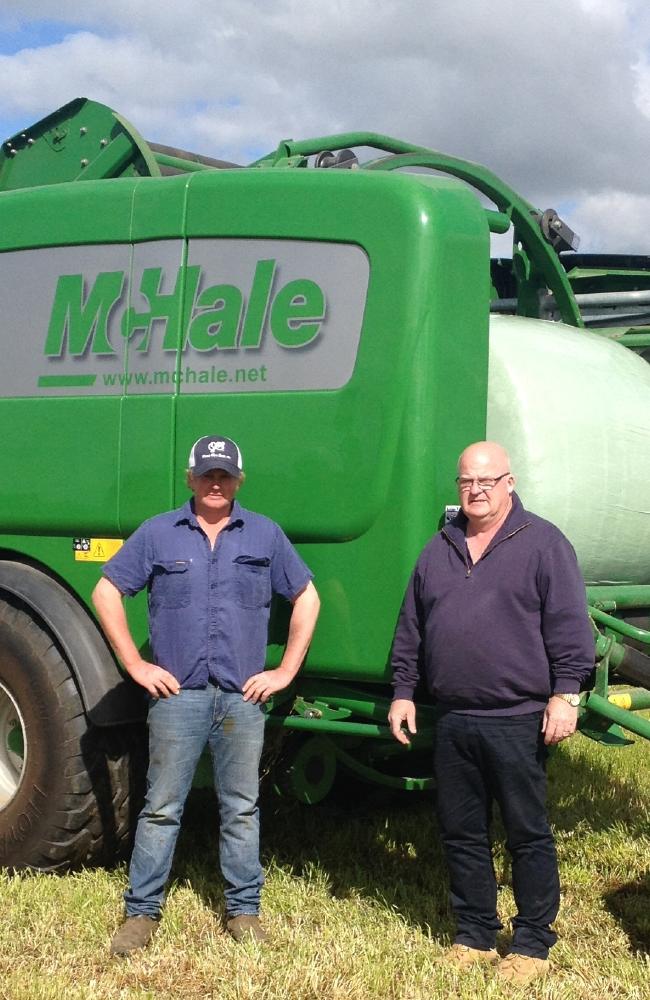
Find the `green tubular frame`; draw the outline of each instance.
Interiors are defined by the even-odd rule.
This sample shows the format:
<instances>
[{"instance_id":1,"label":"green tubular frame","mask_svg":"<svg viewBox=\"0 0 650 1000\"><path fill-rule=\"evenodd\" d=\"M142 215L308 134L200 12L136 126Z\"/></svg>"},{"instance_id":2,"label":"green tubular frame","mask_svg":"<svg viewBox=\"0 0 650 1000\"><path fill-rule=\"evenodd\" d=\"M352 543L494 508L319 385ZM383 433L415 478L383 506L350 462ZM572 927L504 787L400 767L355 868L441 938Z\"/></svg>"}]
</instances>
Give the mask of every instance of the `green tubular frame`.
<instances>
[{"instance_id":1,"label":"green tubular frame","mask_svg":"<svg viewBox=\"0 0 650 1000\"><path fill-rule=\"evenodd\" d=\"M367 762L378 755L384 760L398 757L406 752L418 756L423 754L430 755L434 728L434 709L430 706L418 705L418 731L407 748L395 741L386 722L391 699L389 694L377 694L342 683L304 679L299 684L299 694L294 696L289 714L274 714L272 707L267 720L268 724L311 735L316 749L365 782L393 789L425 791L433 787L432 777L398 776L388 773ZM302 801L311 801L307 774L293 774L294 789Z\"/></svg>"},{"instance_id":2,"label":"green tubular frame","mask_svg":"<svg viewBox=\"0 0 650 1000\"><path fill-rule=\"evenodd\" d=\"M295 696L289 714L274 714L277 703L271 708L268 721L272 725L315 733L325 733L345 737L366 737L389 741L390 748L400 752L399 745L395 743L386 721L391 700L389 694L379 695L341 683L304 679L299 683L299 694ZM434 709L430 706L418 706L418 733L412 739L411 747L430 746L435 724ZM359 718L374 721L358 721Z\"/></svg>"},{"instance_id":3,"label":"green tubular frame","mask_svg":"<svg viewBox=\"0 0 650 1000\"><path fill-rule=\"evenodd\" d=\"M198 172L207 170L214 169L206 164L196 161L183 158L169 154L154 151L153 155L156 163L160 166L167 166L186 173Z\"/></svg>"},{"instance_id":4,"label":"green tubular frame","mask_svg":"<svg viewBox=\"0 0 650 1000\"><path fill-rule=\"evenodd\" d=\"M619 585L615 586L587 586L588 610L594 624L597 662L594 689L583 696L583 711L581 711L580 728L585 734L608 743L617 744L627 743L622 730L627 730L646 739L650 739L650 721L634 713L650 708L650 692L643 688L610 691L610 666L615 670L625 656L624 639L632 640L645 646L650 646L650 631L635 626L614 616L614 612L623 613L627 610L639 610L650 609L650 586Z\"/></svg>"},{"instance_id":5,"label":"green tubular frame","mask_svg":"<svg viewBox=\"0 0 650 1000\"><path fill-rule=\"evenodd\" d=\"M587 589L587 597L589 605L604 611L609 611L618 609L650 608L650 586L626 585L589 585Z\"/></svg>"},{"instance_id":6,"label":"green tubular frame","mask_svg":"<svg viewBox=\"0 0 650 1000\"><path fill-rule=\"evenodd\" d=\"M251 166L272 167L306 167L306 157L326 149L334 151L350 147L370 147L392 155L362 165L362 169L390 171L403 168L424 167L454 176L468 183L492 201L499 211L485 210L491 232L505 233L512 223L515 228L515 244L521 239L526 249L518 251L523 273L520 283L520 310L522 314L536 317L540 316L537 292L551 289L563 321L578 328L584 326L569 280L555 250L544 238L538 226L536 208L483 166L384 135L368 132L353 132L298 141L286 140L281 142L276 151L254 162Z\"/></svg>"}]
</instances>

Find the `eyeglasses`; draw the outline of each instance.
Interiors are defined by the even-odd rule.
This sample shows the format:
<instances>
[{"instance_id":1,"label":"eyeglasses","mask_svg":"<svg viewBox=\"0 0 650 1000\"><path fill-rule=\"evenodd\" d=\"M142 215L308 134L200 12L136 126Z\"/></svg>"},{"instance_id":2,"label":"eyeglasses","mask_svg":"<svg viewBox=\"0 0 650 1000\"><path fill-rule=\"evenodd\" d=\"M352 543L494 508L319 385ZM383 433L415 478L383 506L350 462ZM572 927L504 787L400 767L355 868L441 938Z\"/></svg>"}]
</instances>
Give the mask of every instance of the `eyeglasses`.
<instances>
[{"instance_id":1,"label":"eyeglasses","mask_svg":"<svg viewBox=\"0 0 650 1000\"><path fill-rule=\"evenodd\" d=\"M506 472L495 478L479 478L457 477L455 481L460 492L467 492L475 482L481 491L488 492L492 490L501 479L510 475L510 472Z\"/></svg>"}]
</instances>

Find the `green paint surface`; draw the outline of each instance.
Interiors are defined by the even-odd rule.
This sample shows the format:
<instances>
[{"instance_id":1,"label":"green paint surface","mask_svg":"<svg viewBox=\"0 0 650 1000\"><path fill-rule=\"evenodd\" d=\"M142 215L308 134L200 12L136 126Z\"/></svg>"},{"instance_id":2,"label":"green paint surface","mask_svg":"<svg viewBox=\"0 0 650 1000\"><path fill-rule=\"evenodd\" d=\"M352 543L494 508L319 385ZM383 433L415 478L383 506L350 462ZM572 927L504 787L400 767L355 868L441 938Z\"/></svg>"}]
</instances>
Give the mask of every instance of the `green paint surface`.
<instances>
[{"instance_id":1,"label":"green paint surface","mask_svg":"<svg viewBox=\"0 0 650 1000\"><path fill-rule=\"evenodd\" d=\"M454 467L458 451L485 430L489 273L488 230L480 203L456 181L421 182L417 177L354 172L251 171L197 172L186 178L125 178L8 192L0 201L12 220L28 218L32 255L67 247L66 272L59 276L59 306L51 330L25 327L41 360L46 346L58 364L75 351L101 359L117 342L110 325L114 313L135 354L162 343L178 375L143 387L125 378L105 387L100 375L46 375L39 360L37 391L60 388L65 397L0 399L4 436L0 462L6 474L32 448L55 468L38 503L31 502L29 484L18 479L0 500L5 545L38 560L86 598L101 567L73 563L72 548L52 562L49 538L64 546L73 536L127 535L145 518L185 500L184 471L190 444L204 432L219 431L235 438L242 448L248 477L240 501L280 522L314 571L324 607L305 673L384 682L392 633L403 589L419 549L438 526L446 504L455 502ZM300 360L308 378L320 377L314 366L334 321L345 331L346 299L335 301L337 249L349 246L368 260L359 342L346 383L336 388L266 392L264 345L270 336L279 354L275 366ZM233 254L244 254L248 241L254 241L256 263L249 287L208 282L224 268L216 261L184 268L184 247L212 239L232 242ZM110 241L106 246L110 266L97 264L102 280L72 278L87 271L85 245L104 243L106 231L116 242L117 261L142 258L143 278L131 288L128 268L114 266ZM264 241L279 241L296 260L318 244L322 269L317 278L288 278L283 258L263 255ZM216 339L200 395L181 352L194 339L194 349L208 349ZM153 218L169 219L168 235L174 238L176 271L156 261L160 225L148 226ZM235 323L247 359L236 363L256 391L238 391L230 363ZM3 229L3 250L29 249L12 226ZM284 635L283 613L275 615L271 662ZM36 299L38 268L23 275Z\"/></svg>"}]
</instances>

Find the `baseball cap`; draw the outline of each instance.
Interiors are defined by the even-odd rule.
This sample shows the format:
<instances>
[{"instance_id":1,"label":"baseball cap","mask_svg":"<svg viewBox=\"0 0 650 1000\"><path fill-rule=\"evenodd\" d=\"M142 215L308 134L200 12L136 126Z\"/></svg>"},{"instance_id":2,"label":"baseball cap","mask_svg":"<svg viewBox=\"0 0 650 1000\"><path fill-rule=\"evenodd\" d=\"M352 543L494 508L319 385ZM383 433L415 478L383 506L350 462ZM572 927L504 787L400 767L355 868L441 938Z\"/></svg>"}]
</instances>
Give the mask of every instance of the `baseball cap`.
<instances>
[{"instance_id":1,"label":"baseball cap","mask_svg":"<svg viewBox=\"0 0 650 1000\"><path fill-rule=\"evenodd\" d=\"M202 437L195 442L190 451L188 462L189 471L195 476L199 476L212 469L221 469L238 478L242 477L242 455L236 443L230 439L214 435Z\"/></svg>"}]
</instances>

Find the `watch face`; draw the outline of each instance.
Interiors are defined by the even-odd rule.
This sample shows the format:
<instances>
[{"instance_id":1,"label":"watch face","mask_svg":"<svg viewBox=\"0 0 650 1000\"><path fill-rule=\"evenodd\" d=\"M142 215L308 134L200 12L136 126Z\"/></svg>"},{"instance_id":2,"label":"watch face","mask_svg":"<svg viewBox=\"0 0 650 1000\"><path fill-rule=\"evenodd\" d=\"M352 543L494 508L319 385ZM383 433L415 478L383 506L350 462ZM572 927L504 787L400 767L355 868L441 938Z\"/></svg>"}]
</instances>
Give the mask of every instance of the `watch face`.
<instances>
[{"instance_id":1,"label":"watch face","mask_svg":"<svg viewBox=\"0 0 650 1000\"><path fill-rule=\"evenodd\" d=\"M573 707L578 707L580 703L580 696L577 694L563 694L559 696Z\"/></svg>"}]
</instances>

